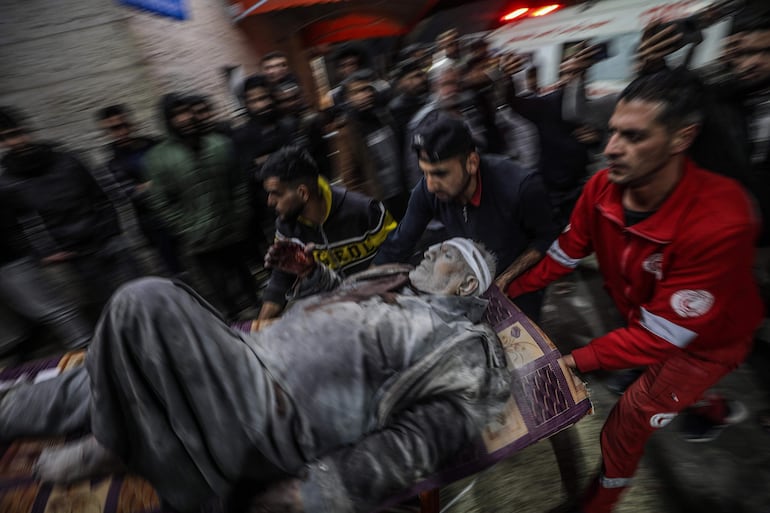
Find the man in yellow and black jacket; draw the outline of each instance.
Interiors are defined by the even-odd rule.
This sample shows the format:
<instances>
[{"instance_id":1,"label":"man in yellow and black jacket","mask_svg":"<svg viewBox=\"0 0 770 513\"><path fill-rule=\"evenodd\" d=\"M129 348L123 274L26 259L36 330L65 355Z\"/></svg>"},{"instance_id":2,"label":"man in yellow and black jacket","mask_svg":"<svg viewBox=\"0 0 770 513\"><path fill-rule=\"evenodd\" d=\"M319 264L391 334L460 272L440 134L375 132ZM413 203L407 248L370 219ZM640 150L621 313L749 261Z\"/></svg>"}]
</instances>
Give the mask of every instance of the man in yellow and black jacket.
<instances>
[{"instance_id":1,"label":"man in yellow and black jacket","mask_svg":"<svg viewBox=\"0 0 770 513\"><path fill-rule=\"evenodd\" d=\"M305 244L314 244L313 255L314 259L345 276L368 268L379 247L396 225L395 220L380 202L360 194L330 185L319 173L316 164L306 151L289 145L274 153L264 165L261 172L264 187L268 197L268 205L276 211L276 240L287 239L296 239ZM263 303L259 316L260 320L277 317L286 305L286 294L296 280L296 276L274 269L262 297Z\"/></svg>"}]
</instances>

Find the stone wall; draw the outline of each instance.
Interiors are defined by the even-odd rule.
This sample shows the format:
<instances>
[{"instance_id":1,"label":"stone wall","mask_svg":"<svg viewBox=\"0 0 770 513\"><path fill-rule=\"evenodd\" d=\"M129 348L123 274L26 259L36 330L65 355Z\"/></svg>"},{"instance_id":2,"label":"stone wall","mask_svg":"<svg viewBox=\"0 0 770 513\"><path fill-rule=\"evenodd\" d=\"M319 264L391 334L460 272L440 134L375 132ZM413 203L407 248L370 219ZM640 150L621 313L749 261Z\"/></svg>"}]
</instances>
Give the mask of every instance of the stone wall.
<instances>
[{"instance_id":1,"label":"stone wall","mask_svg":"<svg viewBox=\"0 0 770 513\"><path fill-rule=\"evenodd\" d=\"M171 90L193 91L209 95L223 115L230 115L234 106L226 87L221 69L228 65L243 65L248 73L256 69L258 57L246 37L230 21L225 0L187 0L191 18L185 21L176 21L120 5L114 0L24 0L0 0L0 104L16 106L28 115L31 127L38 130L41 138L61 141L69 147L88 153L92 160L100 158L104 140L94 121L96 109L111 103L127 103L134 111L136 121L145 132L158 133L160 128L155 111L158 100L162 94Z\"/></svg>"}]
</instances>

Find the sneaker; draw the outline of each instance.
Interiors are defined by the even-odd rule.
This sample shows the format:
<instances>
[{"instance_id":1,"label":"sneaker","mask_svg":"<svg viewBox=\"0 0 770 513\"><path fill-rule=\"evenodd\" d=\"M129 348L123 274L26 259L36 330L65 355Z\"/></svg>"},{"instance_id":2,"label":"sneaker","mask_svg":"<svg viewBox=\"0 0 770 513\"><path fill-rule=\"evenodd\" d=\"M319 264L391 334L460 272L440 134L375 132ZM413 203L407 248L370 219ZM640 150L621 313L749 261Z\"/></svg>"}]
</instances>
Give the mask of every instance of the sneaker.
<instances>
[{"instance_id":1,"label":"sneaker","mask_svg":"<svg viewBox=\"0 0 770 513\"><path fill-rule=\"evenodd\" d=\"M701 443L710 442L716 439L726 427L740 423L748 417L748 411L744 404L736 400L727 400L726 407L728 412L720 424L706 417L690 411L686 411L683 416L682 435L686 441L694 443Z\"/></svg>"}]
</instances>

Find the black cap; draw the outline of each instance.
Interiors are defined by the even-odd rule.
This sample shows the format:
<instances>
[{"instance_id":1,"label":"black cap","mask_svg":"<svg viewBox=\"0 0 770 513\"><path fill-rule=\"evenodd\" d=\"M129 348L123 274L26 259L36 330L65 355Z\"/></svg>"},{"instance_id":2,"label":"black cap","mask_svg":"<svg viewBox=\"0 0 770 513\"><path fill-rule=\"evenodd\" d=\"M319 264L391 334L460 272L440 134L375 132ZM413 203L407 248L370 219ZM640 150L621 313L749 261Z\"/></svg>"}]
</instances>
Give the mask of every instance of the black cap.
<instances>
[{"instance_id":1,"label":"black cap","mask_svg":"<svg viewBox=\"0 0 770 513\"><path fill-rule=\"evenodd\" d=\"M412 142L412 147L418 154L419 159L434 163L442 161L465 154L476 149L469 127L462 118L439 109L429 112L419 124L415 131Z\"/></svg>"}]
</instances>

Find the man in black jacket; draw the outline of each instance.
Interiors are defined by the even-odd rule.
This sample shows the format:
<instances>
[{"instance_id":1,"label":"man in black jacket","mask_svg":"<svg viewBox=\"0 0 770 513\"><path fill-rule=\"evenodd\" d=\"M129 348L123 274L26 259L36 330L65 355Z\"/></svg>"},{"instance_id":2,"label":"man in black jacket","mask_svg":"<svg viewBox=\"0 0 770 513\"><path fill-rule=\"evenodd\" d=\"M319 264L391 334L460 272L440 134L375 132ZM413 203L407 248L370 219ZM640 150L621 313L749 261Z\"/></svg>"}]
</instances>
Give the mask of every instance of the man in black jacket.
<instances>
[{"instance_id":1,"label":"man in black jacket","mask_svg":"<svg viewBox=\"0 0 770 513\"><path fill-rule=\"evenodd\" d=\"M2 321L0 325L0 358L14 358L23 351L29 332L28 328L42 326L48 329L56 338L57 342L69 349L84 347L91 339L92 327L83 316L72 296L57 289L55 285L35 257L30 246L27 242L22 226L15 218L9 204L0 201L0 310L2 310Z\"/></svg>"},{"instance_id":2,"label":"man in black jacket","mask_svg":"<svg viewBox=\"0 0 770 513\"><path fill-rule=\"evenodd\" d=\"M148 181L143 161L145 154L160 141L153 138L136 135L128 108L120 103L101 108L97 114L97 121L109 141L108 150L110 157L107 163L107 168L116 181L122 193L130 200L135 212L139 228L150 244L157 249L166 271L172 275L180 274L183 270L177 251L177 243L157 217L152 214L147 203L148 197Z\"/></svg>"},{"instance_id":3,"label":"man in black jacket","mask_svg":"<svg viewBox=\"0 0 770 513\"><path fill-rule=\"evenodd\" d=\"M14 216L21 224L33 249L44 264L71 262L86 283L88 291L99 308L119 285L139 275L136 264L130 254L128 243L122 235L116 210L85 166L71 153L59 150L53 144L34 141L22 123L19 115L9 108L0 106L0 146L8 151L0 162L4 171L0 178L0 203L10 206Z\"/></svg>"},{"instance_id":4,"label":"man in black jacket","mask_svg":"<svg viewBox=\"0 0 770 513\"><path fill-rule=\"evenodd\" d=\"M306 244L314 244L313 256L316 261L320 262L344 276L366 269L374 257L379 246L396 226L396 222L381 203L363 195L330 185L318 172L317 166L306 151L298 147L288 146L278 151L267 161L262 170L265 191L268 195L268 205L276 211L276 240L296 239ZM296 276L274 269L267 286L263 293L263 305L258 319L262 320L279 316L286 303L286 294L296 280Z\"/></svg>"}]
</instances>

